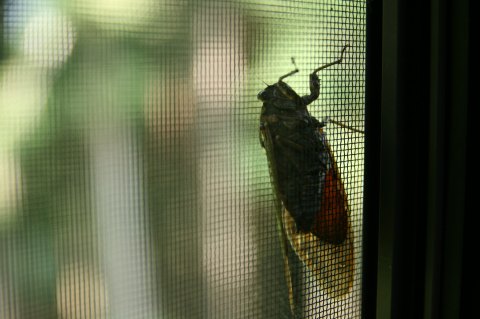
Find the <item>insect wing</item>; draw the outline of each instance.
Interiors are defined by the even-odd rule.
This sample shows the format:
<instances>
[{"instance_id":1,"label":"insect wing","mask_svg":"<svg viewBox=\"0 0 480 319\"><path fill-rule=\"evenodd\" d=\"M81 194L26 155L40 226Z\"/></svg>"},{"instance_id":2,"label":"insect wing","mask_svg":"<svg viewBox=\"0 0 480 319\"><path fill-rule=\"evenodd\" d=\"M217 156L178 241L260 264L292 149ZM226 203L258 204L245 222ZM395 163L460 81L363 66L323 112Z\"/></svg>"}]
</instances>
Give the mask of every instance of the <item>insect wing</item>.
<instances>
[{"instance_id":1,"label":"insect wing","mask_svg":"<svg viewBox=\"0 0 480 319\"><path fill-rule=\"evenodd\" d=\"M277 205L276 210L276 218L278 233L279 234L284 261L284 267L286 283L287 283L290 308L294 313L295 303L293 293L293 286L288 257L288 240L286 234L286 232L282 218L282 204L279 195L276 171L277 168L274 153L272 136L267 124L262 124L260 130L260 140L261 144L266 150L267 157L271 180L274 187Z\"/></svg>"},{"instance_id":2,"label":"insect wing","mask_svg":"<svg viewBox=\"0 0 480 319\"><path fill-rule=\"evenodd\" d=\"M343 209L344 211L338 213L347 215L345 240L339 243L329 243L310 233L302 232L298 231L294 220L289 211L283 208L282 215L282 222L285 233L290 243L296 254L306 267L312 272L320 286L332 297L336 298L340 298L348 293L353 285L354 265L354 258L353 235L349 218L350 213L346 196L340 176L329 145L326 143L328 154L332 161L332 169L336 179L326 179L325 183L332 183L324 186L326 190L337 192L334 196L330 196L333 203L337 203L338 209ZM339 196L342 200L339 204Z\"/></svg>"}]
</instances>

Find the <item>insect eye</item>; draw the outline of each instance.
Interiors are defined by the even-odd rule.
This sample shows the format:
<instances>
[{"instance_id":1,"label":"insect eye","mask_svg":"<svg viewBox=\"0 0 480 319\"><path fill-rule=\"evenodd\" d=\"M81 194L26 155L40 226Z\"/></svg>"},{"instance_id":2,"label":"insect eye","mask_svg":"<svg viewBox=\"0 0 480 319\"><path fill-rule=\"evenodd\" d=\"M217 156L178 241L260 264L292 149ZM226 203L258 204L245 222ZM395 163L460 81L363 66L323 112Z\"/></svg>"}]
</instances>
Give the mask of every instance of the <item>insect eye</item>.
<instances>
[{"instance_id":1,"label":"insect eye","mask_svg":"<svg viewBox=\"0 0 480 319\"><path fill-rule=\"evenodd\" d=\"M263 102L265 102L271 100L275 95L275 91L274 87L270 86L267 86L266 88L258 93L257 98Z\"/></svg>"},{"instance_id":2,"label":"insect eye","mask_svg":"<svg viewBox=\"0 0 480 319\"><path fill-rule=\"evenodd\" d=\"M259 92L257 96L258 99L263 102L268 100L268 95L269 95L267 91L268 90L263 90Z\"/></svg>"}]
</instances>

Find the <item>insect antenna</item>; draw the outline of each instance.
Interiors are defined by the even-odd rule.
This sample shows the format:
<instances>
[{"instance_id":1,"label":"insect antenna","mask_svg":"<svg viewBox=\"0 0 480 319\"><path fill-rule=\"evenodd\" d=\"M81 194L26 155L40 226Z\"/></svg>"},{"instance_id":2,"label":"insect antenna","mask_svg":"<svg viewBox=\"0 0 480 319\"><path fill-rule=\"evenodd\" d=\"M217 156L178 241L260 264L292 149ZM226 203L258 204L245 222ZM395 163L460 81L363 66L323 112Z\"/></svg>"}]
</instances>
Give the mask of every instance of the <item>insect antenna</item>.
<instances>
[{"instance_id":1,"label":"insect antenna","mask_svg":"<svg viewBox=\"0 0 480 319\"><path fill-rule=\"evenodd\" d=\"M299 70L295 63L295 61L293 57L291 58L292 62L292 63L295 67L296 68L292 71L280 77L278 81L280 82L281 81L285 78L294 74L298 72L299 72Z\"/></svg>"},{"instance_id":2,"label":"insect antenna","mask_svg":"<svg viewBox=\"0 0 480 319\"><path fill-rule=\"evenodd\" d=\"M253 75L257 81L264 83L266 86L269 86L269 84L262 80L255 74L253 74Z\"/></svg>"},{"instance_id":3,"label":"insect antenna","mask_svg":"<svg viewBox=\"0 0 480 319\"><path fill-rule=\"evenodd\" d=\"M336 64L340 64L341 63L343 59L343 55L347 47L349 47L348 43L347 45L344 46L341 52L341 55L339 59L335 61L324 65L314 70L312 73L316 73L324 69Z\"/></svg>"}]
</instances>

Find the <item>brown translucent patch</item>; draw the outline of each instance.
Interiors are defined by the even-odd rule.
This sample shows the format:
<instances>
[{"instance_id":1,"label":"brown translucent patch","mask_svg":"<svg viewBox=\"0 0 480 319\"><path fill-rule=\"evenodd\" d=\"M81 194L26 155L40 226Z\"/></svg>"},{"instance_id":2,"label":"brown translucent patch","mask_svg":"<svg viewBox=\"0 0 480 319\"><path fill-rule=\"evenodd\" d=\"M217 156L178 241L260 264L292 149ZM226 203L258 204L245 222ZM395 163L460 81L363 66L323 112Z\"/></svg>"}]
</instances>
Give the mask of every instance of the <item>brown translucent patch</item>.
<instances>
[{"instance_id":1,"label":"brown translucent patch","mask_svg":"<svg viewBox=\"0 0 480 319\"><path fill-rule=\"evenodd\" d=\"M345 240L339 244L331 244L310 233L305 233L298 231L294 220L285 208L282 214L283 223L286 235L290 243L296 254L302 262L314 275L320 287L325 290L328 295L334 298L341 298L347 295L350 291L353 285L354 275L354 257L353 234L349 223L347 223L348 229Z\"/></svg>"}]
</instances>

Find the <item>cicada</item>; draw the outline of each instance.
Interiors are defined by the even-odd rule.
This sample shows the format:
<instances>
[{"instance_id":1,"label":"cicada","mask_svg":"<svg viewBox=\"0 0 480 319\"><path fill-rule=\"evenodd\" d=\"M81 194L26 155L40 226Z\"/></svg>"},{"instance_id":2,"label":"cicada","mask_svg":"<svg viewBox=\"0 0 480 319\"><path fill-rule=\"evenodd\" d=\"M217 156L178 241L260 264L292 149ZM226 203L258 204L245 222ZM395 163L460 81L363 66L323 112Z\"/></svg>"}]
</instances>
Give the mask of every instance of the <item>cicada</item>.
<instances>
[{"instance_id":1,"label":"cicada","mask_svg":"<svg viewBox=\"0 0 480 319\"><path fill-rule=\"evenodd\" d=\"M282 207L277 218L285 243L284 248L289 244L302 263L312 272L318 285L331 297L340 298L348 293L353 285L354 263L354 248L347 194L331 149L323 130L328 120L320 121L309 113L307 106L319 97L320 81L317 72L330 66L341 63L347 46L341 52L341 58L318 68L310 74L310 94L301 97L283 80L299 71L298 68L280 77L277 83L268 86L258 94L258 99L263 102L260 119L260 141L266 152L269 164L270 173L274 188ZM290 287L290 302L292 303L291 280L287 278ZM286 265L288 274L288 258L285 258Z\"/></svg>"}]
</instances>

